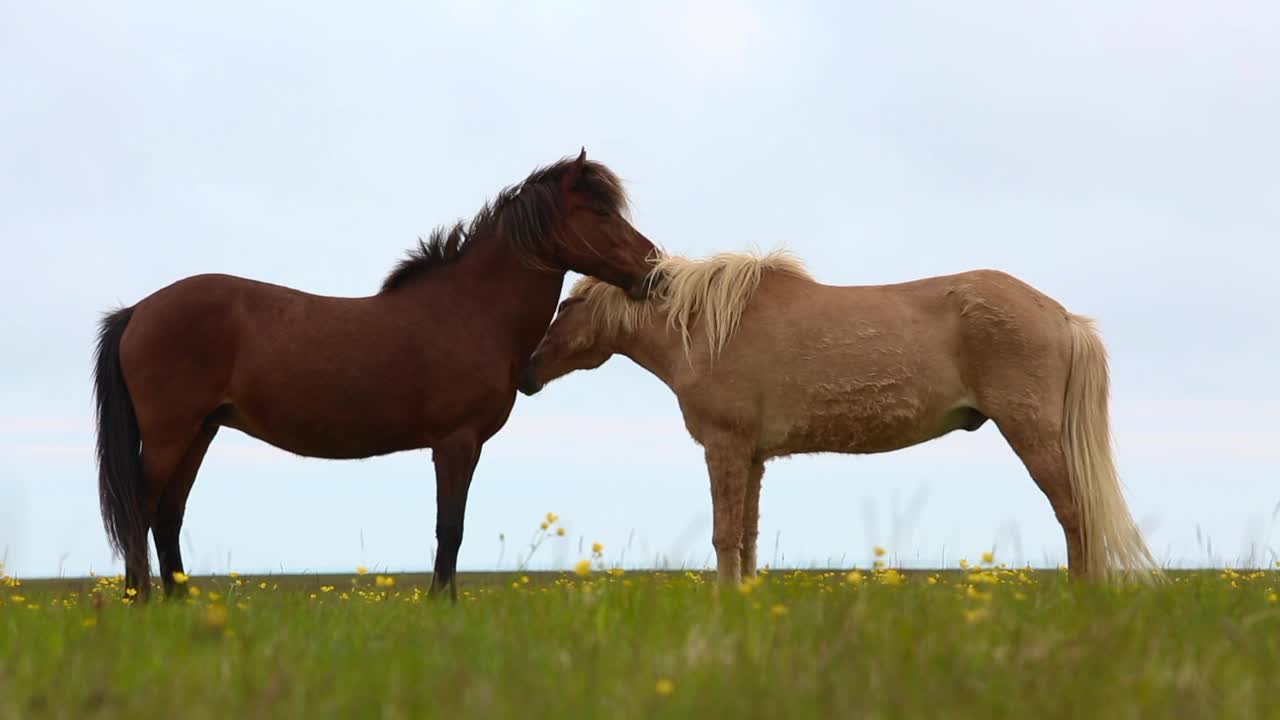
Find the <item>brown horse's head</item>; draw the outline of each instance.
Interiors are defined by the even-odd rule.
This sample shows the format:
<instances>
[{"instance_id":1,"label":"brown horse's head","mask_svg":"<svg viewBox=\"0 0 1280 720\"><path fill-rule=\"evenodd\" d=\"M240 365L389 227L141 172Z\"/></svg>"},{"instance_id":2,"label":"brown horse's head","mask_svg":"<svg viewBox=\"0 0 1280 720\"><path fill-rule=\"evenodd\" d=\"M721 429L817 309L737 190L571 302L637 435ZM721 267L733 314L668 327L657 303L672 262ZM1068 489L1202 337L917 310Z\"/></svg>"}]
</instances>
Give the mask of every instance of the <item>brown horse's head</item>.
<instances>
[{"instance_id":1,"label":"brown horse's head","mask_svg":"<svg viewBox=\"0 0 1280 720\"><path fill-rule=\"evenodd\" d=\"M573 371L597 368L616 352L616 341L623 326L631 327L640 315L648 315L649 303L639 303L622 298L619 290L589 278L583 278L560 306L556 316L519 378L518 389L525 395L534 395L546 384ZM634 316L625 320L610 315L613 306ZM613 296L601 305L602 296Z\"/></svg>"},{"instance_id":2,"label":"brown horse's head","mask_svg":"<svg viewBox=\"0 0 1280 720\"><path fill-rule=\"evenodd\" d=\"M585 150L576 158L567 158L534 171L522 182L502 190L492 203L486 203L470 222L437 229L394 268L383 283L382 291L392 291L436 268L463 256L478 238L505 240L529 267L560 272L573 271L602 280L622 290L635 300L645 300L660 276L653 266L662 253L627 220L627 201L622 182L603 164L586 160Z\"/></svg>"},{"instance_id":3,"label":"brown horse's head","mask_svg":"<svg viewBox=\"0 0 1280 720\"><path fill-rule=\"evenodd\" d=\"M634 300L645 300L652 288L653 261L660 255L656 247L628 221L627 202L621 181L605 165L587 160L584 149L576 159L565 161L553 167L558 173L556 206L560 209L558 224L553 234L558 242L543 251L553 256L547 259L566 269L597 278L622 289Z\"/></svg>"}]
</instances>

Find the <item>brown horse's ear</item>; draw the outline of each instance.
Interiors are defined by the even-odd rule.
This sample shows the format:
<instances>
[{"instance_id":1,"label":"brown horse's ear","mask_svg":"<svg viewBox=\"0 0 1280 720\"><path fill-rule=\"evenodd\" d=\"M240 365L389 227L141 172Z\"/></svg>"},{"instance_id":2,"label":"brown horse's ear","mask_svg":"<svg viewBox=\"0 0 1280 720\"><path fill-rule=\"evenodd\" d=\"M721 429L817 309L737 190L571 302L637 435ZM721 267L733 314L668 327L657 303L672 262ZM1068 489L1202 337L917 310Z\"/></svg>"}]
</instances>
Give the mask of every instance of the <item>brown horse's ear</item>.
<instances>
[{"instance_id":1,"label":"brown horse's ear","mask_svg":"<svg viewBox=\"0 0 1280 720\"><path fill-rule=\"evenodd\" d=\"M566 195L576 187L585 173L587 160L586 159L585 147L583 147L577 159L570 164L569 167L562 177L561 184L561 191Z\"/></svg>"}]
</instances>

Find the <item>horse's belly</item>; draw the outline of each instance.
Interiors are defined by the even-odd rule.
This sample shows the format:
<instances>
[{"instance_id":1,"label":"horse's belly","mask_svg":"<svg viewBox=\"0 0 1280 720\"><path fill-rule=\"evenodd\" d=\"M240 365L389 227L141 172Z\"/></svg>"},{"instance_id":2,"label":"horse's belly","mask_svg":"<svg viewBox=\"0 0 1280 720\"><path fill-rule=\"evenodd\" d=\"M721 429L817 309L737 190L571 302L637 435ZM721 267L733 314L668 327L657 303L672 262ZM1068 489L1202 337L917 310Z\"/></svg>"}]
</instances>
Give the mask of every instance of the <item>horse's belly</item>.
<instances>
[{"instance_id":1,"label":"horse's belly","mask_svg":"<svg viewBox=\"0 0 1280 720\"><path fill-rule=\"evenodd\" d=\"M804 393L798 402L789 402L787 412L765 414L782 421L781 426L766 429L766 451L771 455L829 452L855 454L890 452L928 441L948 431L945 418L947 408L922 393L878 391L854 388L841 392L828 386L824 392Z\"/></svg>"},{"instance_id":2,"label":"horse's belly","mask_svg":"<svg viewBox=\"0 0 1280 720\"><path fill-rule=\"evenodd\" d=\"M331 459L353 459L379 456L426 445L424 439L409 430L416 430L418 426L405 423L384 424L356 418L345 419L339 414L324 416L258 418L233 406L224 406L216 416L219 424L236 429L276 447L301 456Z\"/></svg>"}]
</instances>

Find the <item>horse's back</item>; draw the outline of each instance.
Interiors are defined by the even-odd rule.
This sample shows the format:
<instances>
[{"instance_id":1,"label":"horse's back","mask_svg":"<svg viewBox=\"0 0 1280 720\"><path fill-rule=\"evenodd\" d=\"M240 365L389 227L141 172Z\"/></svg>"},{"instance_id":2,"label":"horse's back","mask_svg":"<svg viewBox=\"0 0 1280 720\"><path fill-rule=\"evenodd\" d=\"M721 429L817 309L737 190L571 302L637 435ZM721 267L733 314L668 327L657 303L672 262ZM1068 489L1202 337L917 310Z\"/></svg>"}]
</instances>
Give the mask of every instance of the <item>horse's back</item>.
<instances>
[{"instance_id":1,"label":"horse's back","mask_svg":"<svg viewBox=\"0 0 1280 720\"><path fill-rule=\"evenodd\" d=\"M264 315L286 323L291 312L316 297L288 288L227 274L202 274L184 278L156 291L136 304L130 324L123 339L122 350L125 366L176 364L180 366L199 363L212 371L219 362L229 363L238 346L250 315Z\"/></svg>"},{"instance_id":2,"label":"horse's back","mask_svg":"<svg viewBox=\"0 0 1280 720\"><path fill-rule=\"evenodd\" d=\"M963 410L976 404L983 387L1040 362L1051 376L1060 364L1066 314L1060 305L1019 279L999 271L981 270L879 286L830 286L799 277L777 276L764 279L742 318L740 329L710 373L700 373L699 405L738 405L721 411L756 414L764 452L883 452L922 442L976 420ZM725 398L727 388L752 388L751 397Z\"/></svg>"},{"instance_id":3,"label":"horse's back","mask_svg":"<svg viewBox=\"0 0 1280 720\"><path fill-rule=\"evenodd\" d=\"M138 303L125 340L131 355L123 361L130 387L137 387L143 404L229 425L293 453L321 457L367 457L425 445L464 422L471 408L484 404L508 411L515 394L501 365L475 363L474 347L445 332L450 327L412 296L392 293L358 298L329 297L228 275L202 275L185 278Z\"/></svg>"}]
</instances>

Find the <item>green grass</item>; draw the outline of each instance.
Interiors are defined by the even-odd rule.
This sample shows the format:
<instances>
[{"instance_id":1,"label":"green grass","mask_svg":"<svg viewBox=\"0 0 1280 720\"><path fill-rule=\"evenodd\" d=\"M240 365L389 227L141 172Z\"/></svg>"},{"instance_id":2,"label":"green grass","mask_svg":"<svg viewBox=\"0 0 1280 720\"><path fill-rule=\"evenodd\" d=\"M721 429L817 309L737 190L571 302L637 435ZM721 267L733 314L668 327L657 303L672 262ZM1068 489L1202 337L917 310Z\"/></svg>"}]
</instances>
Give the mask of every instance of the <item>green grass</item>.
<instances>
[{"instance_id":1,"label":"green grass","mask_svg":"<svg viewBox=\"0 0 1280 720\"><path fill-rule=\"evenodd\" d=\"M1221 571L1175 574L1158 587L1082 587L1067 583L1060 573L964 572L869 575L855 585L842 573L772 572L747 592L716 589L712 575L685 573L629 573L613 576L596 571L587 579L568 574L532 574L527 584L510 574L463 574L458 605L417 599L429 578L396 575L394 587L378 587L374 576L191 577L200 594L189 600L128 607L104 580L0 582L0 717L539 717L575 718L724 717L1280 717L1280 603L1274 601L1280 578L1276 571L1236 574Z\"/></svg>"}]
</instances>

